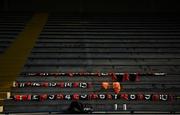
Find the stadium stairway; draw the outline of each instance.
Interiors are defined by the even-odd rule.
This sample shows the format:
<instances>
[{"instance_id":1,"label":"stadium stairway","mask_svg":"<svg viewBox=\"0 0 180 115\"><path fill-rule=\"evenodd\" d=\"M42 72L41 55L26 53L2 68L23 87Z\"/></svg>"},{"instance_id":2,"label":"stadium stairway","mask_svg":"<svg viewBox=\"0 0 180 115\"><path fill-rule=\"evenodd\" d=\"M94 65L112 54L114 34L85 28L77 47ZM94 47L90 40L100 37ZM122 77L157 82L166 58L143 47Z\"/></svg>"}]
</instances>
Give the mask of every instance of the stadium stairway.
<instances>
[{"instance_id":1,"label":"stadium stairway","mask_svg":"<svg viewBox=\"0 0 180 115\"><path fill-rule=\"evenodd\" d=\"M94 77L90 76L82 77L73 77L65 76L61 77L47 76L31 76L26 73L53 72L126 72L133 73L137 72L142 73L147 73L162 72L167 74L164 76L142 76L139 82L120 82L123 88L120 93L135 94L141 93L146 94L161 94L180 95L179 91L180 89L180 76L179 78L180 70L180 23L178 17L158 16L130 16L108 17L92 16L88 17L74 16L61 16L58 14L51 14L32 50L19 76L15 81L19 83L31 82L40 83L47 82L51 83L58 82L83 82L92 83L93 88L82 89L51 87L15 87L11 88L11 95L25 95L29 94L34 95L46 94L50 95L55 94L62 94L71 95L75 93L82 94L89 94L98 91L98 94L104 94L108 91L101 90L101 83L106 82L113 83L112 79L109 77ZM160 113L164 112L169 113L175 113L180 112L180 102L178 99L170 102L168 101L149 101L117 100L80 100L81 103L92 107L94 112L113 113L121 113L125 112L128 113L155 112ZM71 102L71 100L20 101L17 101L10 99L4 100L4 113L18 113L49 112L57 112L62 113L67 109ZM127 104L127 109L123 111L123 104ZM109 93L115 95L112 89L108 89ZM114 109L114 104L117 104L117 110Z\"/></svg>"},{"instance_id":2,"label":"stadium stairway","mask_svg":"<svg viewBox=\"0 0 180 115\"><path fill-rule=\"evenodd\" d=\"M15 39L18 34L23 30L26 23L29 19L31 16L31 14L14 13L8 13L10 12L2 13L1 11L0 16L0 56L4 54L6 49L8 48ZM0 87L1 87L0 90L1 91L0 94L0 106L2 105L2 101L3 99L8 97L10 94L11 93L7 92L7 85L10 84L11 86L11 83L8 83L1 80Z\"/></svg>"},{"instance_id":3,"label":"stadium stairway","mask_svg":"<svg viewBox=\"0 0 180 115\"><path fill-rule=\"evenodd\" d=\"M29 20L32 14L18 13L9 13L11 12L2 13L1 11L0 16L0 55L4 53L5 51L11 44L15 39L18 34L24 29L25 25Z\"/></svg>"},{"instance_id":4,"label":"stadium stairway","mask_svg":"<svg viewBox=\"0 0 180 115\"><path fill-rule=\"evenodd\" d=\"M3 105L3 100L10 97L11 93L10 94L10 89L13 85L13 81L16 80L17 77L21 71L23 66L26 61L27 57L29 54L33 46L34 46L33 43L35 43L36 39L43 27L43 25L46 21L47 17L46 14L40 13L34 14L36 15L31 16L27 14L17 13L13 13L13 14L6 12L8 13L2 13L1 18L0 16L1 24L1 32L0 30L1 35L0 42L1 40L0 49L1 50L0 61L0 105ZM1 106L1 111L3 111L3 106ZM43 19L43 15L45 15L44 22Z\"/></svg>"}]
</instances>

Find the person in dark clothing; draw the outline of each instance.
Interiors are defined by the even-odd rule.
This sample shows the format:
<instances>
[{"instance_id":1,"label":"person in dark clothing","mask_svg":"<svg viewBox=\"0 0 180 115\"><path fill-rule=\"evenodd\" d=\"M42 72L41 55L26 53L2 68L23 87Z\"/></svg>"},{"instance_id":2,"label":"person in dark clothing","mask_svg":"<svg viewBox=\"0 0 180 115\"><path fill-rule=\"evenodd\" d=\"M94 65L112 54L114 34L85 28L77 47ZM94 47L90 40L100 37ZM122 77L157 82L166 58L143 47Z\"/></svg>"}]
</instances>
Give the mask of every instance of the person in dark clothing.
<instances>
[{"instance_id":1,"label":"person in dark clothing","mask_svg":"<svg viewBox=\"0 0 180 115\"><path fill-rule=\"evenodd\" d=\"M69 107L66 112L67 113L81 114L89 113L89 112L84 110L84 108L83 104L76 101L75 101L71 102L71 103Z\"/></svg>"}]
</instances>

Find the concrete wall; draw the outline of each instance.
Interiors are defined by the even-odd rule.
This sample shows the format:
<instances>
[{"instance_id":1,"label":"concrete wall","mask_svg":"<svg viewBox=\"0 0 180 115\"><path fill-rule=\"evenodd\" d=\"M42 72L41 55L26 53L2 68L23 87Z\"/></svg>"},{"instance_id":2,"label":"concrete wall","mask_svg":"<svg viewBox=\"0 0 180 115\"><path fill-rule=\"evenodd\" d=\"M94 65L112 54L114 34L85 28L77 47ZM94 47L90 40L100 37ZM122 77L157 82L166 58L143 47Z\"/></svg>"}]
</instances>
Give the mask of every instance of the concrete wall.
<instances>
[{"instance_id":1,"label":"concrete wall","mask_svg":"<svg viewBox=\"0 0 180 115\"><path fill-rule=\"evenodd\" d=\"M180 11L179 4L176 2L179 0L9 0L8 3L8 10L11 11L55 11L67 13L67 12L74 13L78 13L82 12L87 13L95 13L93 12L100 13L112 13L131 12L178 12Z\"/></svg>"}]
</instances>

